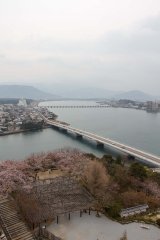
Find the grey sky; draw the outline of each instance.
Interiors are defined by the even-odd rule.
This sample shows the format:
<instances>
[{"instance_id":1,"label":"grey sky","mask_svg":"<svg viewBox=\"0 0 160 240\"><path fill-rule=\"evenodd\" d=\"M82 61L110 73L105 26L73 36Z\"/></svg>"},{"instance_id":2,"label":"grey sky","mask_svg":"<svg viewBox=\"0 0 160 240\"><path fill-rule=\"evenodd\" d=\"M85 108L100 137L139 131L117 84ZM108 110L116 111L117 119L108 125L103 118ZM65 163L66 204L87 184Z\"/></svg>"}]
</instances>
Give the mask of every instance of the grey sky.
<instances>
[{"instance_id":1,"label":"grey sky","mask_svg":"<svg viewBox=\"0 0 160 240\"><path fill-rule=\"evenodd\" d=\"M61 0L57 1L49 0L0 0L0 83L42 84L59 84L86 87L91 86L115 90L124 90L139 89L151 93L160 95L160 0L94 0Z\"/></svg>"}]
</instances>

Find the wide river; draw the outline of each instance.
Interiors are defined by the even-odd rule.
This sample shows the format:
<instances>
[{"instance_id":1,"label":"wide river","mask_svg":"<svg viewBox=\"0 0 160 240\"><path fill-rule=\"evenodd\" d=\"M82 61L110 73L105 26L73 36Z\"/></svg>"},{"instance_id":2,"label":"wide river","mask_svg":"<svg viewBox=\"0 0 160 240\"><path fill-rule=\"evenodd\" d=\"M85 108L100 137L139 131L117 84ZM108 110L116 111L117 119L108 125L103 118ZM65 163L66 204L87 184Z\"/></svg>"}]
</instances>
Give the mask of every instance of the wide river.
<instances>
[{"instance_id":1,"label":"wide river","mask_svg":"<svg viewBox=\"0 0 160 240\"><path fill-rule=\"evenodd\" d=\"M72 126L98 134L102 136L111 138L112 139L128 145L133 146L146 151L160 156L160 113L149 113L139 110L120 108L112 108L107 108L57 108L52 109L53 112L58 115L58 119L67 122ZM74 136L65 134L61 132L51 129L46 129L41 131L23 133L5 136L0 137L0 160L9 159L22 159L33 153L45 151L49 151L66 147L77 148L87 152L91 152L98 155L104 154L104 150L98 150L91 142L76 140ZM96 105L96 103L92 101L55 101L51 102L46 102L40 103L41 106L58 105Z\"/></svg>"},{"instance_id":2,"label":"wide river","mask_svg":"<svg viewBox=\"0 0 160 240\"><path fill-rule=\"evenodd\" d=\"M98 134L138 148L155 154L160 156L160 114L154 114L139 110L116 108L80 108L74 109L70 108L62 109L52 109L59 116L58 119L69 123L74 127L93 132ZM66 147L77 148L87 152L91 152L98 155L104 154L104 150L99 150L92 144L86 141L79 141L73 136L51 129L45 129L41 131L21 133L19 134L4 136L0 137L0 160L11 159L23 159L27 156L35 152L50 151ZM129 240L135 239L136 240L160 240L160 229L150 225L150 230L141 229L138 224L135 223L127 225L121 225L108 219L109 220L105 220L106 227L104 229L100 229L101 233L107 230L107 238L100 238L98 239L116 240L122 234L124 230L127 230ZM53 105L95 105L95 102L87 101L88 102L80 101L54 102L47 102L39 104L44 106ZM90 240L90 238L86 236L85 240ZM98 226L103 228L103 223ZM91 226L94 228L94 221ZM93 239L97 239L95 234Z\"/></svg>"}]
</instances>

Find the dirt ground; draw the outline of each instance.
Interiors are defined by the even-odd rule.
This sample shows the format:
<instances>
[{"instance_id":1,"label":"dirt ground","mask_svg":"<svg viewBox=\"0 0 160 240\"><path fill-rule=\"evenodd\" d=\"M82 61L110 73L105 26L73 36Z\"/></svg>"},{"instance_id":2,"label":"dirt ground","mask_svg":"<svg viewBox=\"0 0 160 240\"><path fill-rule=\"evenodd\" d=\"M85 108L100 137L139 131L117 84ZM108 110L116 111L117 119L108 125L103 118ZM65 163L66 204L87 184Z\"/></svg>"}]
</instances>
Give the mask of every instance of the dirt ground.
<instances>
[{"instance_id":1,"label":"dirt ground","mask_svg":"<svg viewBox=\"0 0 160 240\"><path fill-rule=\"evenodd\" d=\"M127 232L128 240L160 240L160 231L157 227L150 225L146 225L149 226L149 230L144 229L139 226L142 224L137 223L125 224L123 225L119 223L113 221L109 219L103 215L100 217L96 217L96 212L91 212L91 216L87 213L83 213L82 217L79 216L79 212L73 214L72 212L70 222L68 219L68 215L60 216L59 219L59 224L53 223L47 227L47 230L60 237L64 240L117 240L121 238L125 230Z\"/></svg>"},{"instance_id":2,"label":"dirt ground","mask_svg":"<svg viewBox=\"0 0 160 240\"><path fill-rule=\"evenodd\" d=\"M49 170L51 169L48 170L43 172L41 171L36 174L36 179L39 180L53 179L53 178L61 176L64 174L61 170Z\"/></svg>"}]
</instances>

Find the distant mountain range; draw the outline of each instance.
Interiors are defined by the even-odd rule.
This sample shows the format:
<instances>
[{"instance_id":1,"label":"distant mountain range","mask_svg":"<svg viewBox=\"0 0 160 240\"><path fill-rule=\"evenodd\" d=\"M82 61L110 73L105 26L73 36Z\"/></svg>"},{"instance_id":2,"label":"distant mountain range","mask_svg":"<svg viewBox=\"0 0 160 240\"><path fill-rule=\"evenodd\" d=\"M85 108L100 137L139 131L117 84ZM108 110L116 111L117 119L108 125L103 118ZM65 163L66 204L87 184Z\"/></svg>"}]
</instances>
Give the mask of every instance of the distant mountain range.
<instances>
[{"instance_id":1,"label":"distant mountain range","mask_svg":"<svg viewBox=\"0 0 160 240\"><path fill-rule=\"evenodd\" d=\"M44 91L32 86L16 85L0 85L0 98L23 98L37 100L51 100L70 99L112 99L117 100L124 99L136 101L147 101L151 100L153 101L159 99L160 101L160 96L159 98L155 96L150 95L141 91L136 90L124 92L116 91L112 91L104 89L94 88L93 87L89 88L73 89L72 90L63 88L63 86L62 85L62 89L56 91L56 88L54 88L54 92L55 91L57 95ZM53 88L50 88L50 92L51 92Z\"/></svg>"},{"instance_id":2,"label":"distant mountain range","mask_svg":"<svg viewBox=\"0 0 160 240\"><path fill-rule=\"evenodd\" d=\"M96 88L90 87L92 88L83 88L68 90L64 91L60 94L62 97L71 98L87 99L89 98L93 99L100 98L110 98L116 95L117 93L119 94L122 92L118 92L104 89Z\"/></svg>"},{"instance_id":3,"label":"distant mountain range","mask_svg":"<svg viewBox=\"0 0 160 240\"><path fill-rule=\"evenodd\" d=\"M146 101L153 101L157 99L158 99L158 97L150 95L141 91L135 90L131 91L125 92L118 94L117 94L114 96L112 97L115 99L119 99L117 100L124 99L130 100L143 102Z\"/></svg>"},{"instance_id":4,"label":"distant mountain range","mask_svg":"<svg viewBox=\"0 0 160 240\"><path fill-rule=\"evenodd\" d=\"M59 97L50 93L45 92L36 88L31 86L17 85L0 85L0 98L22 98L38 100L42 99L45 100L51 100L58 99Z\"/></svg>"},{"instance_id":5,"label":"distant mountain range","mask_svg":"<svg viewBox=\"0 0 160 240\"><path fill-rule=\"evenodd\" d=\"M112 91L104 89L94 88L81 88L83 89L79 89L67 90L62 92L60 91L58 92L61 96L66 98L89 99L112 99L117 100L124 99L143 102L153 100L160 99L160 96L159 98L155 96L150 95L141 91L136 90L123 92L121 91Z\"/></svg>"}]
</instances>

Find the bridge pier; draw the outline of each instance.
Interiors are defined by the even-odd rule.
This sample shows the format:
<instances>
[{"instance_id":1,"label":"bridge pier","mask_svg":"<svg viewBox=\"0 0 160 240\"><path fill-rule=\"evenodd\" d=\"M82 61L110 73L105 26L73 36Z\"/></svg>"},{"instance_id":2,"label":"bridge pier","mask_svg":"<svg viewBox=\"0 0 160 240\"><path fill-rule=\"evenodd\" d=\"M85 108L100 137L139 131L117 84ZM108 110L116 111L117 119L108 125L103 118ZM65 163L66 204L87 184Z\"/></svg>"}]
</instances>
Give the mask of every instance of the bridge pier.
<instances>
[{"instance_id":1,"label":"bridge pier","mask_svg":"<svg viewBox=\"0 0 160 240\"><path fill-rule=\"evenodd\" d=\"M135 160L135 156L134 156L130 154L128 154L127 157L128 160L130 160L134 161Z\"/></svg>"},{"instance_id":2,"label":"bridge pier","mask_svg":"<svg viewBox=\"0 0 160 240\"><path fill-rule=\"evenodd\" d=\"M67 129L61 129L62 132L67 133Z\"/></svg>"},{"instance_id":3,"label":"bridge pier","mask_svg":"<svg viewBox=\"0 0 160 240\"><path fill-rule=\"evenodd\" d=\"M83 136L79 134L76 134L76 138L80 140L84 137Z\"/></svg>"},{"instance_id":4,"label":"bridge pier","mask_svg":"<svg viewBox=\"0 0 160 240\"><path fill-rule=\"evenodd\" d=\"M57 126L53 126L52 124L52 128L55 129L59 130L60 128Z\"/></svg>"},{"instance_id":5,"label":"bridge pier","mask_svg":"<svg viewBox=\"0 0 160 240\"><path fill-rule=\"evenodd\" d=\"M104 144L100 142L97 142L97 148L103 149L104 148Z\"/></svg>"}]
</instances>

